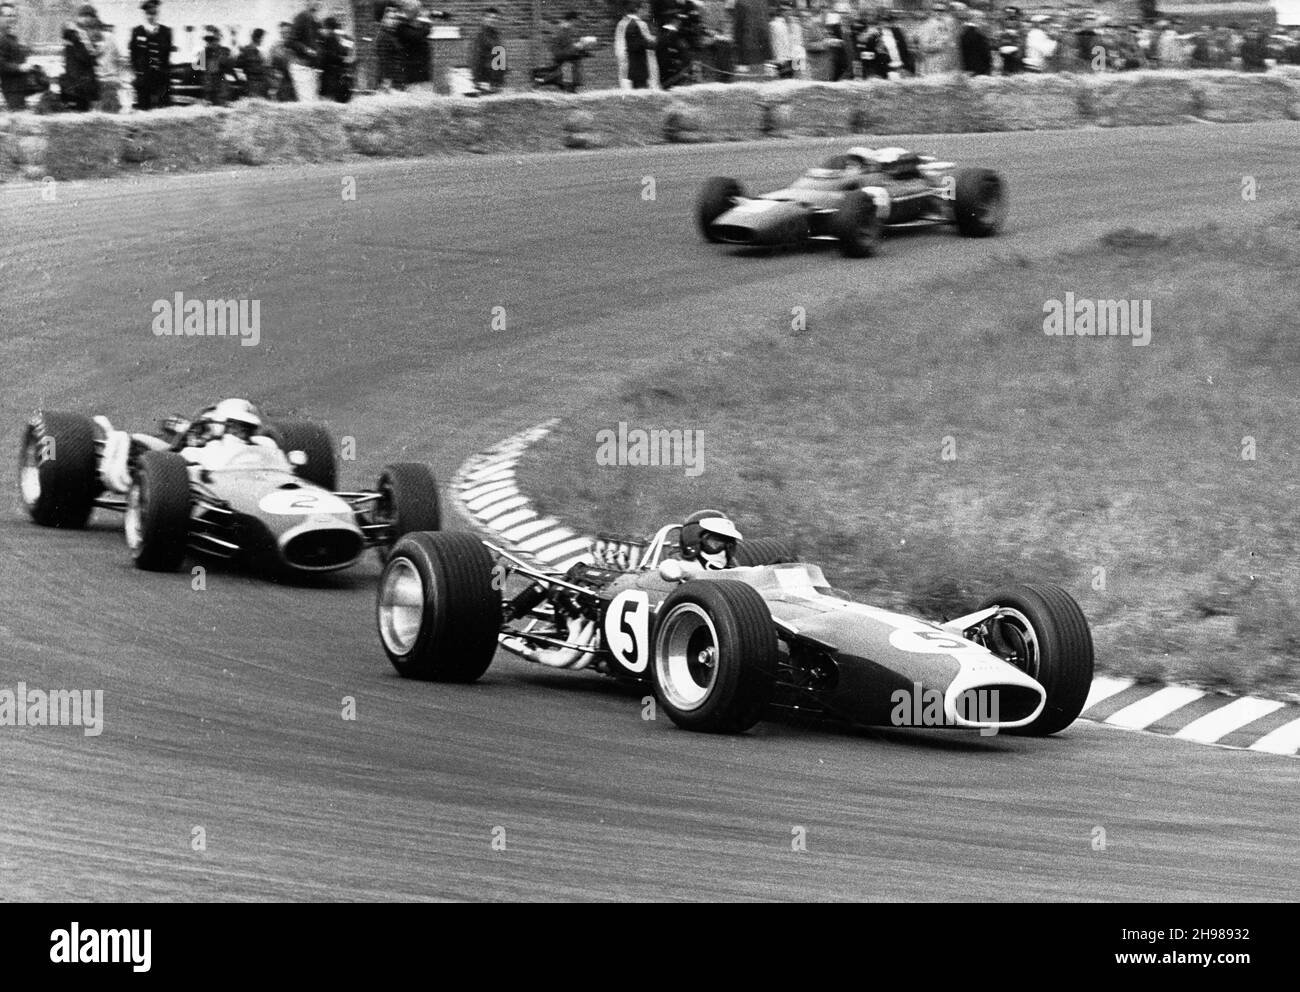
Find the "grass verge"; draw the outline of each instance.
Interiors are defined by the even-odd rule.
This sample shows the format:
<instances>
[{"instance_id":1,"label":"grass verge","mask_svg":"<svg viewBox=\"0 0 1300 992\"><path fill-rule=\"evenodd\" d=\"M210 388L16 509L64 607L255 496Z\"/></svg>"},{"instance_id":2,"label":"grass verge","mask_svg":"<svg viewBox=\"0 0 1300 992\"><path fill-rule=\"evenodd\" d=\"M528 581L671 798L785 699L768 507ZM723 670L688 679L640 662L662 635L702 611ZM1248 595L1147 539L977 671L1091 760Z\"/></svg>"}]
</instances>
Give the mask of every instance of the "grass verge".
<instances>
[{"instance_id":1,"label":"grass verge","mask_svg":"<svg viewBox=\"0 0 1300 992\"><path fill-rule=\"evenodd\" d=\"M956 614L1005 582L1059 582L1079 599L1093 626L1101 671L1288 698L1300 691L1300 513L1300 333L1300 221L1291 213L1248 231L1205 227L1162 237L1126 230L1041 262L998 260L975 274L938 278L907 298L868 308L852 296L808 329L707 344L663 367L632 373L606 402L568 419L520 462L519 481L541 510L582 529L644 532L707 505L727 509L748 535L789 538L838 585L882 605L937 617ZM1151 335L1146 347L1127 337L1048 336L1043 306L1069 292L1077 299L1151 300ZM598 432L619 427L699 431L703 471L692 478L682 466L598 465Z\"/></svg>"}]
</instances>

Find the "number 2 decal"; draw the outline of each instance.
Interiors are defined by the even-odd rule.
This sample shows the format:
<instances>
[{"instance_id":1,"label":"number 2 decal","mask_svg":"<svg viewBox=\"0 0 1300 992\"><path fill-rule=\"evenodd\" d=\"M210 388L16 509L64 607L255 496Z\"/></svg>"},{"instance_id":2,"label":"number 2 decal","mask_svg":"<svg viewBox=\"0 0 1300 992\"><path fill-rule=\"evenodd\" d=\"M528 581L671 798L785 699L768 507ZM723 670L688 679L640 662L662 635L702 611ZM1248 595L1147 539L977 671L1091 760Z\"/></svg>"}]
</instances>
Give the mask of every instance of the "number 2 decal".
<instances>
[{"instance_id":1,"label":"number 2 decal","mask_svg":"<svg viewBox=\"0 0 1300 992\"><path fill-rule=\"evenodd\" d=\"M317 497L313 494L308 493L299 496L288 505L295 509L308 509L317 505Z\"/></svg>"},{"instance_id":2,"label":"number 2 decal","mask_svg":"<svg viewBox=\"0 0 1300 992\"><path fill-rule=\"evenodd\" d=\"M639 674L647 670L649 659L649 595L643 590L624 590L613 599L606 611L603 628L604 640L615 660L621 667L634 674Z\"/></svg>"}]
</instances>

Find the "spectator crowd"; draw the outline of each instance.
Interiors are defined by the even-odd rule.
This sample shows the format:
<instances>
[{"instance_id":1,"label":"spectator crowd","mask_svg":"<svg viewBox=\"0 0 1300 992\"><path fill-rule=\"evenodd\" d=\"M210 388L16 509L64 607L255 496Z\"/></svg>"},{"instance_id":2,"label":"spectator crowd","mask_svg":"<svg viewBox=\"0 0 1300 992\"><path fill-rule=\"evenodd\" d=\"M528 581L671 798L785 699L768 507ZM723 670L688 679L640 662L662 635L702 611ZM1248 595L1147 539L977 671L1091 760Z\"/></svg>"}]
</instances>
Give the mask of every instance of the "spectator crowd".
<instances>
[{"instance_id":1,"label":"spectator crowd","mask_svg":"<svg viewBox=\"0 0 1300 992\"><path fill-rule=\"evenodd\" d=\"M1274 33L1259 23L1191 26L1175 16L1117 23L1098 11L1042 11L1027 15L1018 6L985 9L957 1L933 0L922 10L902 12L882 7L877 0L616 0L613 49L620 88L668 88L699 82L776 78L827 80L893 78L961 72L974 75L1064 72L1105 72L1149 68L1228 68L1261 73L1272 63L1300 64L1300 27ZM145 111L183 101L222 104L247 96L280 101L349 100L354 90L355 44L335 16L321 17L321 2L306 0L294 19L278 24L274 40L258 27L242 45L226 44L220 27L208 25L193 59L179 59L172 31L161 21L162 0L145 0L124 52L91 4L83 4L62 31L63 67L57 91L16 34L17 3L0 0L0 90L9 111L24 109L38 93L42 109L118 111L126 106ZM430 0L380 0L374 4L373 81L378 91L433 89L432 28L451 15L431 7ZM579 14L570 10L561 16L549 39L550 63L532 70L531 84L575 91L583 84L583 62L601 42L578 32ZM498 10L487 7L468 44L473 92L496 92L505 87L508 69Z\"/></svg>"}]
</instances>

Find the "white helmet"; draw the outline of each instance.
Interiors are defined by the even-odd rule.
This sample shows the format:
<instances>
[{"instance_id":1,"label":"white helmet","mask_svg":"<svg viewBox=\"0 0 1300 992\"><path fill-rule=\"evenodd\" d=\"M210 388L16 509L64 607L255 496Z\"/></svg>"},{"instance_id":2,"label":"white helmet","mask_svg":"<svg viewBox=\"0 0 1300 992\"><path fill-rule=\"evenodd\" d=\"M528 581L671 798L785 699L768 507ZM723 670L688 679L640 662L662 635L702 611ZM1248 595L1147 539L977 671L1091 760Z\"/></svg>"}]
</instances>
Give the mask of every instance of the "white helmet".
<instances>
[{"instance_id":1,"label":"white helmet","mask_svg":"<svg viewBox=\"0 0 1300 992\"><path fill-rule=\"evenodd\" d=\"M260 413L254 405L245 399L231 398L220 401L205 417L214 425L219 425L216 433L236 436L245 441L249 441L251 437L262 429L263 423Z\"/></svg>"}]
</instances>

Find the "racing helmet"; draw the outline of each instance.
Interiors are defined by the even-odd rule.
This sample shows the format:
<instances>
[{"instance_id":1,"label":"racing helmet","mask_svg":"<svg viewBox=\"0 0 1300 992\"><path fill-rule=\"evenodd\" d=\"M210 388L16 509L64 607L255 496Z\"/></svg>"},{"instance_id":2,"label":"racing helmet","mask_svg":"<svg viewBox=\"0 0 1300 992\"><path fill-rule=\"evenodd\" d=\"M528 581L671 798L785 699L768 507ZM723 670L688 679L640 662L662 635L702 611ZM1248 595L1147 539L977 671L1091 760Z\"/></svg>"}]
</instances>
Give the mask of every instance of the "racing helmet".
<instances>
[{"instance_id":1,"label":"racing helmet","mask_svg":"<svg viewBox=\"0 0 1300 992\"><path fill-rule=\"evenodd\" d=\"M254 405L245 399L231 398L220 402L207 413L207 419L215 431L214 436L233 436L249 444L253 436L261 431L263 423L260 413Z\"/></svg>"},{"instance_id":2,"label":"racing helmet","mask_svg":"<svg viewBox=\"0 0 1300 992\"><path fill-rule=\"evenodd\" d=\"M733 566L736 543L743 538L735 525L725 514L715 510L701 510L688 517L681 528L680 541L683 559L697 561L707 569L717 570Z\"/></svg>"}]
</instances>

